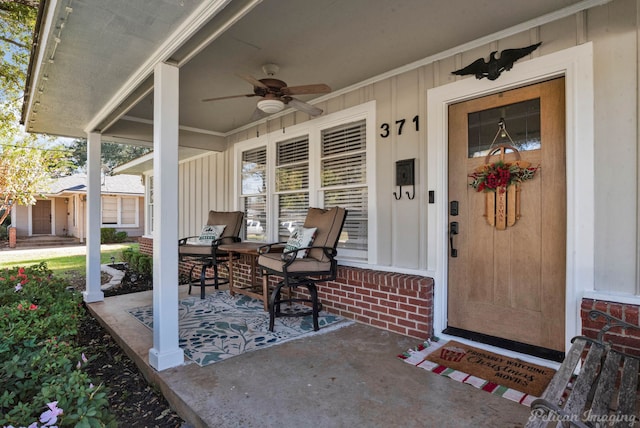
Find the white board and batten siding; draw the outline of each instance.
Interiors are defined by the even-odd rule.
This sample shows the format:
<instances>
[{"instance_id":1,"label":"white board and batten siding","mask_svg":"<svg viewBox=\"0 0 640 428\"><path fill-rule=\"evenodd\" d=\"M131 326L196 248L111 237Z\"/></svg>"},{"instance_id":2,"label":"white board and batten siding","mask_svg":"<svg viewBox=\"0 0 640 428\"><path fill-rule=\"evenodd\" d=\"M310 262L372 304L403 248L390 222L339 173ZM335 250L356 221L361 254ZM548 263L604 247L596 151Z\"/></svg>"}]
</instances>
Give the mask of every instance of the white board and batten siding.
<instances>
[{"instance_id":1,"label":"white board and batten siding","mask_svg":"<svg viewBox=\"0 0 640 428\"><path fill-rule=\"evenodd\" d=\"M461 80L451 72L494 50L522 47L541 41L542 45L531 56L536 58L589 42L593 44L594 72L594 143L595 209L594 218L595 256L593 262L595 292L627 296L634 301L639 293L638 216L639 181L638 176L638 40L640 0L616 0L583 12L519 31L485 43L431 58L346 90L327 95L317 104L327 115L375 100L376 132L375 150L376 228L370 231L376 238L377 262L372 268L427 274L428 215L428 191L435 188L427 181L428 145L436 142L427 142L427 90ZM288 128L309 120L307 115L295 111L243 129L227 137L227 151L202 156L180 164L179 174L180 184L180 236L197 234L204 223L209 209L226 210L235 209L237 204L233 181L234 145L267 133ZM395 161L415 158L415 199L395 199ZM396 121L406 120L402 135L396 133ZM384 139L380 134L384 123L390 124L389 136ZM508 73L517 73L529 58L524 58ZM412 121L416 116L419 123L417 131ZM403 187L403 193L412 189Z\"/></svg>"}]
</instances>

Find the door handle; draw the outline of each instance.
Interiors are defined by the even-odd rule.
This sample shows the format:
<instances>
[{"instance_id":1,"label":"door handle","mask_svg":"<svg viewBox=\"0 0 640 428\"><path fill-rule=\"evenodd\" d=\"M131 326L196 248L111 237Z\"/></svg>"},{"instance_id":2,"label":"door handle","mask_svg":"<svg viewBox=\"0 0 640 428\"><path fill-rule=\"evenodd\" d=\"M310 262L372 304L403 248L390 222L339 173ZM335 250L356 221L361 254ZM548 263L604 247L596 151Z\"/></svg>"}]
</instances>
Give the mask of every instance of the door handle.
<instances>
[{"instance_id":1,"label":"door handle","mask_svg":"<svg viewBox=\"0 0 640 428\"><path fill-rule=\"evenodd\" d=\"M449 231L449 235L450 251L451 257L457 257L457 250L454 246L453 237L459 233L459 226L458 222L454 222L456 221L450 223Z\"/></svg>"}]
</instances>

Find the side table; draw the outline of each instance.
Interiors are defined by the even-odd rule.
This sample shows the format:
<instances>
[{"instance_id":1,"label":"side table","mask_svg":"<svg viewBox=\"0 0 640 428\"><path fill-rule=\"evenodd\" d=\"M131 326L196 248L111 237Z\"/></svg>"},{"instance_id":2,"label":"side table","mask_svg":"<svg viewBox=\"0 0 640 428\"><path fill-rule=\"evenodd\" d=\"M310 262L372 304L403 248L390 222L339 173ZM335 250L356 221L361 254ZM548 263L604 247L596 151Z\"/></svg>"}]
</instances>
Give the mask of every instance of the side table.
<instances>
[{"instance_id":1,"label":"side table","mask_svg":"<svg viewBox=\"0 0 640 428\"><path fill-rule=\"evenodd\" d=\"M263 278L261 282L257 282L257 260L260 255L258 249L262 246L266 245L265 243L251 242L238 242L240 243L224 244L219 246L219 249L230 254L229 265L229 293L233 296L237 293L249 296L263 301L264 311L268 310L269 291L267 278ZM250 260L250 283L241 285L236 280L234 272L234 265L237 258L233 255L246 255ZM275 250L272 246L272 251L277 251L279 247L275 246Z\"/></svg>"}]
</instances>

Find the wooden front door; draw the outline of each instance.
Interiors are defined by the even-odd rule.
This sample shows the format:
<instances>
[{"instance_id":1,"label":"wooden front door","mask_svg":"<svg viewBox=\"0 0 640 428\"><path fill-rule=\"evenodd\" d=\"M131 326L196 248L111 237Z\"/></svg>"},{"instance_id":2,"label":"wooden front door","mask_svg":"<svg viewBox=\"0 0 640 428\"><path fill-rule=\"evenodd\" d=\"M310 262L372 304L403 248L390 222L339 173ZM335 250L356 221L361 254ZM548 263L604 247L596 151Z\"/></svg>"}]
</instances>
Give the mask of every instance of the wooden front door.
<instances>
[{"instance_id":1,"label":"wooden front door","mask_svg":"<svg viewBox=\"0 0 640 428\"><path fill-rule=\"evenodd\" d=\"M542 356L564 352L566 227L565 130L564 77L452 105L449 109L448 174L450 242L448 268L448 333L475 338L487 342ZM484 192L479 192L470 185L470 176L479 166L492 164L500 159L500 155L486 156L499 145L513 145L519 152L504 151L504 162L511 163L518 157L534 166L540 166L533 178L519 184L519 197L507 198L506 208L512 216L511 225L492 225L494 205Z\"/></svg>"},{"instance_id":2,"label":"wooden front door","mask_svg":"<svg viewBox=\"0 0 640 428\"><path fill-rule=\"evenodd\" d=\"M51 200L38 200L36 204L32 206L32 234L51 234Z\"/></svg>"}]
</instances>

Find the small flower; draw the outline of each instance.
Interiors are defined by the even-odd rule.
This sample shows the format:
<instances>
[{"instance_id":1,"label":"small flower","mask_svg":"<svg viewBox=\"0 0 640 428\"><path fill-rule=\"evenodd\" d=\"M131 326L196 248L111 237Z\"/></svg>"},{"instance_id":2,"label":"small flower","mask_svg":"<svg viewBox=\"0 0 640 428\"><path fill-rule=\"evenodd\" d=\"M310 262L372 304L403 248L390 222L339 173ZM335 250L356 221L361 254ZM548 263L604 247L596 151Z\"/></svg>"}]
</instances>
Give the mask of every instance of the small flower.
<instances>
[{"instance_id":1,"label":"small flower","mask_svg":"<svg viewBox=\"0 0 640 428\"><path fill-rule=\"evenodd\" d=\"M21 291L23 287L22 286L19 282L14 288L15 290L15 292L17 292Z\"/></svg>"},{"instance_id":2,"label":"small flower","mask_svg":"<svg viewBox=\"0 0 640 428\"><path fill-rule=\"evenodd\" d=\"M81 356L81 361L78 361L76 368L79 369L81 368L83 363L85 363L85 365L88 361L88 358L86 357L84 353L82 353Z\"/></svg>"},{"instance_id":3,"label":"small flower","mask_svg":"<svg viewBox=\"0 0 640 428\"><path fill-rule=\"evenodd\" d=\"M57 407L57 401L53 401L55 402L48 403L49 410L42 413L40 417L40 422L45 424L45 426L51 426L56 423L57 419L59 415L63 414L63 410Z\"/></svg>"},{"instance_id":4,"label":"small flower","mask_svg":"<svg viewBox=\"0 0 640 428\"><path fill-rule=\"evenodd\" d=\"M37 310L38 308L38 306L34 304L32 304L29 306L29 310L34 311L32 310Z\"/></svg>"},{"instance_id":5,"label":"small flower","mask_svg":"<svg viewBox=\"0 0 640 428\"><path fill-rule=\"evenodd\" d=\"M17 307L18 310L23 310L23 307L21 303L19 303Z\"/></svg>"}]
</instances>

